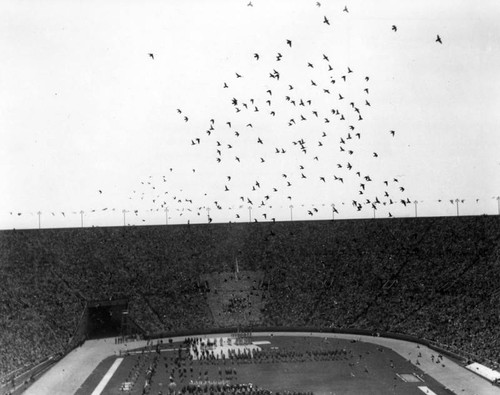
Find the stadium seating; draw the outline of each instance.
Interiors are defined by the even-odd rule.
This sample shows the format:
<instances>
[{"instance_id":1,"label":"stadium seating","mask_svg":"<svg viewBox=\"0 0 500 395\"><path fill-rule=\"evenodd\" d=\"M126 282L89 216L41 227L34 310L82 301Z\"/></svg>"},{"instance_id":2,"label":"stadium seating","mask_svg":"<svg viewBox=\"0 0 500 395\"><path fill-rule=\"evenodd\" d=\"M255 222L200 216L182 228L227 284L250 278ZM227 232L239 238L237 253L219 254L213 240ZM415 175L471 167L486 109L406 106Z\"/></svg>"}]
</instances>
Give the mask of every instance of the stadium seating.
<instances>
[{"instance_id":1,"label":"stadium seating","mask_svg":"<svg viewBox=\"0 0 500 395\"><path fill-rule=\"evenodd\" d=\"M236 259L240 269L254 274L258 285L250 300L249 285L239 290L255 311L251 323L263 326L312 326L320 328L355 328L408 334L431 340L492 364L500 363L500 317L498 313L500 298L500 218L496 216L471 217L259 223L30 230L12 230L0 232L0 377L21 367L35 363L50 355L64 352L77 327L86 302L91 300L127 297L131 302L131 317L148 333L213 329L223 326L227 321L214 316L214 311L232 313L246 305L237 297L213 298L214 288L224 289L216 276L234 272ZM216 300L225 304L217 310Z\"/></svg>"}]
</instances>

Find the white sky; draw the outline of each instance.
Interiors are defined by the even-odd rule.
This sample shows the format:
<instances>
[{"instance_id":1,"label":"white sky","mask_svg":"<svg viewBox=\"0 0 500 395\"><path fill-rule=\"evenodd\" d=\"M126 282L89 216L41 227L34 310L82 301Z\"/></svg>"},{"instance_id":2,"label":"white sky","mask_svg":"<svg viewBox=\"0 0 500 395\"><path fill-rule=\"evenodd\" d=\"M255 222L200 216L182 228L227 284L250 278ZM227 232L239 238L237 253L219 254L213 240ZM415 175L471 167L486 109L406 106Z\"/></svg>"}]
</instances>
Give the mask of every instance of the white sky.
<instances>
[{"instance_id":1,"label":"white sky","mask_svg":"<svg viewBox=\"0 0 500 395\"><path fill-rule=\"evenodd\" d=\"M373 217L370 202L378 198L376 217L414 216L414 205L402 206L400 199L418 200L419 215L456 215L456 207L448 200L461 198L460 214L497 214L500 189L500 3L496 1L322 1L318 8L315 1L274 1L252 0L253 7L247 6L248 1L13 1L0 2L0 228L38 228L37 211L41 211L42 227L80 227L80 210L85 211L85 226L123 225L123 209L127 210L127 224L165 224L164 208L168 206L169 223L206 222L208 206L214 222L248 221L248 198L253 202L252 218L290 220L289 204L294 204L293 219L331 219L331 203L336 204L339 218ZM362 196L358 172L371 177ZM292 142L305 139L307 154ZM363 204L360 212L351 205L352 199ZM215 120L211 136L206 134L211 118ZM275 69L280 73L280 80L268 77ZM351 102L360 110L363 120L359 121ZM335 108L346 120L330 113ZM277 146L287 153L275 154ZM439 33L443 44L434 42ZM326 15L331 25L322 22ZM201 143L190 145L198 137ZM333 178L343 177L343 184Z\"/></svg>"}]
</instances>

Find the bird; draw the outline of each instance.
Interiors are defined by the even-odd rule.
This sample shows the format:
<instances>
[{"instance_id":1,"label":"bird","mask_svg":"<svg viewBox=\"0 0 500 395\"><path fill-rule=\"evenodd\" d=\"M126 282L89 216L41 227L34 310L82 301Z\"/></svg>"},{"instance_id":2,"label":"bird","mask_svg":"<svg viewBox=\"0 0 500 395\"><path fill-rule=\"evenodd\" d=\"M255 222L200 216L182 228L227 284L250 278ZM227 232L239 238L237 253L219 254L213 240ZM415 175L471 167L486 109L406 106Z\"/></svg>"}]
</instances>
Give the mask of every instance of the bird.
<instances>
[{"instance_id":1,"label":"bird","mask_svg":"<svg viewBox=\"0 0 500 395\"><path fill-rule=\"evenodd\" d=\"M437 37L435 41L436 42L440 43L441 45L442 43L442 41L439 35L437 35Z\"/></svg>"},{"instance_id":2,"label":"bird","mask_svg":"<svg viewBox=\"0 0 500 395\"><path fill-rule=\"evenodd\" d=\"M349 12L347 6L345 6L343 10L343 12L347 12L348 13Z\"/></svg>"},{"instance_id":3,"label":"bird","mask_svg":"<svg viewBox=\"0 0 500 395\"><path fill-rule=\"evenodd\" d=\"M258 53L254 53L254 57L256 60L260 60L258 59L260 58Z\"/></svg>"},{"instance_id":4,"label":"bird","mask_svg":"<svg viewBox=\"0 0 500 395\"><path fill-rule=\"evenodd\" d=\"M394 138L395 135L395 131L393 130L391 130L390 133Z\"/></svg>"},{"instance_id":5,"label":"bird","mask_svg":"<svg viewBox=\"0 0 500 395\"><path fill-rule=\"evenodd\" d=\"M392 30L395 32L397 32L397 26L396 25L392 25Z\"/></svg>"},{"instance_id":6,"label":"bird","mask_svg":"<svg viewBox=\"0 0 500 395\"><path fill-rule=\"evenodd\" d=\"M241 75L237 73L235 73L237 78L242 78L242 75Z\"/></svg>"},{"instance_id":7,"label":"bird","mask_svg":"<svg viewBox=\"0 0 500 395\"><path fill-rule=\"evenodd\" d=\"M154 54L152 53L148 53L148 56L154 60Z\"/></svg>"},{"instance_id":8,"label":"bird","mask_svg":"<svg viewBox=\"0 0 500 395\"><path fill-rule=\"evenodd\" d=\"M291 46L292 48L292 41L288 39L286 41L287 46L288 44L290 48Z\"/></svg>"},{"instance_id":9,"label":"bird","mask_svg":"<svg viewBox=\"0 0 500 395\"><path fill-rule=\"evenodd\" d=\"M325 15L324 18L323 23L328 24L326 25L330 25L330 23L327 17Z\"/></svg>"}]
</instances>

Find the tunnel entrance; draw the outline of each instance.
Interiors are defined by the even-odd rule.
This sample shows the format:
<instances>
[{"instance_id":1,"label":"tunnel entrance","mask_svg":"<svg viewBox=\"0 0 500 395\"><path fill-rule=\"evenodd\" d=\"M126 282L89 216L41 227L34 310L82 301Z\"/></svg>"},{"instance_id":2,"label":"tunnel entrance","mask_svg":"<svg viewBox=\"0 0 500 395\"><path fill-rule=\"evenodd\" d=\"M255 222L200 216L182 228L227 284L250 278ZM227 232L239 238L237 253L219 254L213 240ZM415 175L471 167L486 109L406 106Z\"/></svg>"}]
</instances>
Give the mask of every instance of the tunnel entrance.
<instances>
[{"instance_id":1,"label":"tunnel entrance","mask_svg":"<svg viewBox=\"0 0 500 395\"><path fill-rule=\"evenodd\" d=\"M128 299L121 299L117 300L101 300L88 302L87 338L92 339L111 337L116 337L126 335L128 331L128 317L129 303Z\"/></svg>"}]
</instances>

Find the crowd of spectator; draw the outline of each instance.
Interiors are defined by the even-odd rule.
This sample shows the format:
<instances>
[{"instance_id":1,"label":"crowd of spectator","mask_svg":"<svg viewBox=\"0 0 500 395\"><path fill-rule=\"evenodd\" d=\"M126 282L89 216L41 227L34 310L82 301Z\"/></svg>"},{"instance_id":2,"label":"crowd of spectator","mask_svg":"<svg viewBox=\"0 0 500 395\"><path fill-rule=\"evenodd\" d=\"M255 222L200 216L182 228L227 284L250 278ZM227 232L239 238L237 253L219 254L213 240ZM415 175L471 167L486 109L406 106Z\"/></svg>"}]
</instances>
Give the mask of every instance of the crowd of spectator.
<instances>
[{"instance_id":1,"label":"crowd of spectator","mask_svg":"<svg viewBox=\"0 0 500 395\"><path fill-rule=\"evenodd\" d=\"M127 297L130 301L130 314L139 327L149 333L212 329L223 324L214 318L209 302L211 290L200 279L206 273L234 273L236 259L241 269L264 274L254 294L265 300L259 316L262 326L305 326L367 329L379 332L398 332L425 338L493 364L500 363L500 317L498 313L500 298L500 222L499 217L475 217L334 221L209 225L0 231L0 350L0 377L5 378L8 373L65 350L78 327L86 301ZM235 298L229 308L240 309L242 302Z\"/></svg>"}]
</instances>

